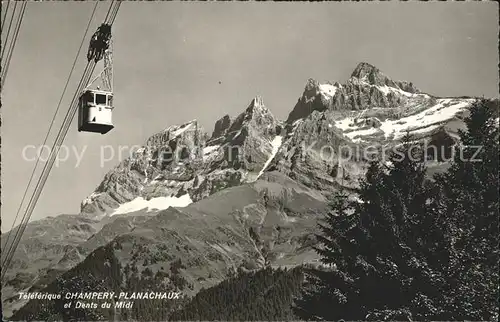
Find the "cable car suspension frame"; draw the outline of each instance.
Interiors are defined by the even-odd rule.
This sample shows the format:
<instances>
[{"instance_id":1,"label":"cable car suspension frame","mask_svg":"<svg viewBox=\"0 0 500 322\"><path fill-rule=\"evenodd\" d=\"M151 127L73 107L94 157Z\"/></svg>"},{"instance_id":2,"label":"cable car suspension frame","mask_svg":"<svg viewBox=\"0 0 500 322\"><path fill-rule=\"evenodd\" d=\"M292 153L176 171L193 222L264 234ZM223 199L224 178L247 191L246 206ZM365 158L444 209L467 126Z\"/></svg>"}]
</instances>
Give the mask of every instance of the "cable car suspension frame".
<instances>
[{"instance_id":1,"label":"cable car suspension frame","mask_svg":"<svg viewBox=\"0 0 500 322\"><path fill-rule=\"evenodd\" d=\"M113 93L113 70L112 47L112 41L110 40L109 48L104 51L103 58L104 67L100 73L90 81L88 85L84 89L84 91L92 89L92 85L99 79L101 80L102 88L100 86L96 89Z\"/></svg>"}]
</instances>

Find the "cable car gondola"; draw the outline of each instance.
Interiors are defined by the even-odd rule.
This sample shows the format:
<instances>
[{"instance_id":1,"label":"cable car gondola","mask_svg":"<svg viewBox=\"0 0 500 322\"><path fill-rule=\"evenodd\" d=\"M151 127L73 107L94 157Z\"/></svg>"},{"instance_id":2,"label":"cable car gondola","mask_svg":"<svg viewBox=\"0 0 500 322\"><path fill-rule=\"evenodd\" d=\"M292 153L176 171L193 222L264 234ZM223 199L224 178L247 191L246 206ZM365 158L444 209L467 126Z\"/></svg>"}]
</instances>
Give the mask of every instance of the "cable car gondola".
<instances>
[{"instance_id":1,"label":"cable car gondola","mask_svg":"<svg viewBox=\"0 0 500 322\"><path fill-rule=\"evenodd\" d=\"M108 91L88 89L83 92L79 100L79 108L78 131L91 132L105 134L115 127L112 123L112 114L113 104L112 106L113 93Z\"/></svg>"},{"instance_id":2,"label":"cable car gondola","mask_svg":"<svg viewBox=\"0 0 500 322\"><path fill-rule=\"evenodd\" d=\"M103 24L94 35L90 43L88 57L89 63L92 59L96 63L103 58L104 67L98 76L91 81L81 93L79 99L79 110L78 131L99 133L104 134L114 128L112 123L113 97L113 81L112 58L112 52L111 29L110 25ZM94 89L93 85L99 78L103 89L98 86Z\"/></svg>"}]
</instances>

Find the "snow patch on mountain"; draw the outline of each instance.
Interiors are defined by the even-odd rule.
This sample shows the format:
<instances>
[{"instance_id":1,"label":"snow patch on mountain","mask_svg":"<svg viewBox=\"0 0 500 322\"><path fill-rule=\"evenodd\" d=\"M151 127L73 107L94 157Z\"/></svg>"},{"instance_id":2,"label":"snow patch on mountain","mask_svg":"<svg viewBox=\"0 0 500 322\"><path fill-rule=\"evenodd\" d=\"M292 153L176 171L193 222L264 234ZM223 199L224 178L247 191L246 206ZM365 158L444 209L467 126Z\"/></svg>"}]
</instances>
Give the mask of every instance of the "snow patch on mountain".
<instances>
[{"instance_id":1,"label":"snow patch on mountain","mask_svg":"<svg viewBox=\"0 0 500 322\"><path fill-rule=\"evenodd\" d=\"M143 183L144 184L146 184L148 181L148 173L147 171L150 166L149 162L146 166L145 170L144 168L144 173L145 177Z\"/></svg>"},{"instance_id":2,"label":"snow patch on mountain","mask_svg":"<svg viewBox=\"0 0 500 322\"><path fill-rule=\"evenodd\" d=\"M257 179L261 176L270 163L274 158L282 144L283 137L279 135L275 137L271 143L272 147L272 150L271 154L266 162L260 171L257 177Z\"/></svg>"},{"instance_id":3,"label":"snow patch on mountain","mask_svg":"<svg viewBox=\"0 0 500 322\"><path fill-rule=\"evenodd\" d=\"M402 90L398 88L391 87L386 85L382 86L372 85L368 83L362 82L364 86L373 86L377 88L379 90L386 95L387 95L392 92L392 93L396 93L410 98L421 96L423 96L429 99L429 95L425 94L417 93L419 94L414 93L410 93Z\"/></svg>"},{"instance_id":4,"label":"snow patch on mountain","mask_svg":"<svg viewBox=\"0 0 500 322\"><path fill-rule=\"evenodd\" d=\"M368 81L366 76L361 78L352 77L349 81L354 84L365 87L375 88L387 96L390 93L404 96L408 98L414 98L419 97L430 98L429 94L421 93L412 93L408 92L396 87L385 85L382 86L373 84Z\"/></svg>"},{"instance_id":5,"label":"snow patch on mountain","mask_svg":"<svg viewBox=\"0 0 500 322\"><path fill-rule=\"evenodd\" d=\"M208 162L209 160L213 160L220 156L221 149L220 151L220 149L221 145L210 145L212 146L207 146L203 148L202 153L202 158L204 162Z\"/></svg>"},{"instance_id":6,"label":"snow patch on mountain","mask_svg":"<svg viewBox=\"0 0 500 322\"><path fill-rule=\"evenodd\" d=\"M86 198L82 201L82 205L84 206L91 203L98 197L102 194L101 193L93 192Z\"/></svg>"},{"instance_id":7,"label":"snow patch on mountain","mask_svg":"<svg viewBox=\"0 0 500 322\"><path fill-rule=\"evenodd\" d=\"M209 154L213 151L219 148L221 146L219 145L216 145L212 146L208 146L203 149L203 153L204 155Z\"/></svg>"},{"instance_id":8,"label":"snow patch on mountain","mask_svg":"<svg viewBox=\"0 0 500 322\"><path fill-rule=\"evenodd\" d=\"M331 84L320 84L319 86L319 90L320 92L323 96L324 97L328 99L333 97L335 94L337 89L338 88Z\"/></svg>"},{"instance_id":9,"label":"snow patch on mountain","mask_svg":"<svg viewBox=\"0 0 500 322\"><path fill-rule=\"evenodd\" d=\"M355 142L359 142L362 140L360 139L355 137L364 136L366 136L374 134L378 132L379 130L376 128L371 128L367 129L362 129L349 132L343 134Z\"/></svg>"},{"instance_id":10,"label":"snow patch on mountain","mask_svg":"<svg viewBox=\"0 0 500 322\"><path fill-rule=\"evenodd\" d=\"M237 131L234 135L232 139L234 140L240 136L242 132L240 129L239 131Z\"/></svg>"},{"instance_id":11,"label":"snow patch on mountain","mask_svg":"<svg viewBox=\"0 0 500 322\"><path fill-rule=\"evenodd\" d=\"M361 137L377 134L381 134L387 139L392 136L396 140L402 138L406 132L419 133L431 131L439 127L439 125L451 119L466 108L472 103L473 99L464 100L448 99L439 99L435 105L429 108L414 114L403 117L395 120L387 119L381 122L379 127L368 128L364 125L359 116L352 116L335 121L335 126L343 131L345 136L356 142L362 141Z\"/></svg>"},{"instance_id":12,"label":"snow patch on mountain","mask_svg":"<svg viewBox=\"0 0 500 322\"><path fill-rule=\"evenodd\" d=\"M192 120L192 121L185 123L181 125L175 125L171 126L164 130L164 132L170 132L172 136L172 137L176 137L180 135L187 130L191 128L194 123L196 123L196 120Z\"/></svg>"},{"instance_id":13,"label":"snow patch on mountain","mask_svg":"<svg viewBox=\"0 0 500 322\"><path fill-rule=\"evenodd\" d=\"M147 208L147 211L159 210L163 210L172 207L185 207L193 202L190 197L188 193L180 197L159 197L148 200L143 199L142 197L138 197L131 201L126 203L122 204L109 215L111 216L129 213L145 209Z\"/></svg>"},{"instance_id":14,"label":"snow patch on mountain","mask_svg":"<svg viewBox=\"0 0 500 322\"><path fill-rule=\"evenodd\" d=\"M159 174L161 175L154 176L156 177L151 181L148 183L151 185L158 184L156 183L160 182L161 179L163 179L163 175Z\"/></svg>"},{"instance_id":15,"label":"snow patch on mountain","mask_svg":"<svg viewBox=\"0 0 500 322\"><path fill-rule=\"evenodd\" d=\"M394 135L394 139L398 139L404 136L405 132L421 129L433 125L442 123L452 118L457 114L465 109L474 100L460 101L454 101L451 99L440 99L438 103L430 108L416 114L405 117L398 120L387 120L383 122L380 128L384 133L387 139L390 135Z\"/></svg>"}]
</instances>

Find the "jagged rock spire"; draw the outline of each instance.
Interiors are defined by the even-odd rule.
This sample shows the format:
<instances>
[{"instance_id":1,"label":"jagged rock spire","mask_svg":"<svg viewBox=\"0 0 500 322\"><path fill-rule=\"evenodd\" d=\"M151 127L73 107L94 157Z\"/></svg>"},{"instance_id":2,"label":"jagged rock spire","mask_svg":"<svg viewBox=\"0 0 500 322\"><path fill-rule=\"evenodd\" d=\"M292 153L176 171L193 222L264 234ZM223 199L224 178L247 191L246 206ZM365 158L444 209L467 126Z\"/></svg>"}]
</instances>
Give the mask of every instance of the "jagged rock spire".
<instances>
[{"instance_id":1,"label":"jagged rock spire","mask_svg":"<svg viewBox=\"0 0 500 322\"><path fill-rule=\"evenodd\" d=\"M356 67L353 72L352 71L351 77L362 78L368 77L370 75L379 73L383 75L380 70L376 67L368 63L364 62L360 62Z\"/></svg>"},{"instance_id":2,"label":"jagged rock spire","mask_svg":"<svg viewBox=\"0 0 500 322\"><path fill-rule=\"evenodd\" d=\"M263 100L263 98L259 95L258 95L252 100L251 105L252 106L258 108L266 107L265 106Z\"/></svg>"},{"instance_id":3,"label":"jagged rock spire","mask_svg":"<svg viewBox=\"0 0 500 322\"><path fill-rule=\"evenodd\" d=\"M373 85L383 86L385 85L393 87L397 87L397 84L383 73L376 67L370 64L365 62L360 62L351 74L351 78L356 78L367 82Z\"/></svg>"}]
</instances>

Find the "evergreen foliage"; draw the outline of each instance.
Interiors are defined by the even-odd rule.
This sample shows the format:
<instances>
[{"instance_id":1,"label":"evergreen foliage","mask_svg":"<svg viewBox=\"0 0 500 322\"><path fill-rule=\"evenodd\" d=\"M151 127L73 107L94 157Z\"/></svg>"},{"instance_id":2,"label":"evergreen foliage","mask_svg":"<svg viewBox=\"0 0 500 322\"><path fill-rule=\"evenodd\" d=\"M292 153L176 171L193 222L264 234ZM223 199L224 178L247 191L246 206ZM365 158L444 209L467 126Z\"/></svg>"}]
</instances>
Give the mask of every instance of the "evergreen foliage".
<instances>
[{"instance_id":1,"label":"evergreen foliage","mask_svg":"<svg viewBox=\"0 0 500 322\"><path fill-rule=\"evenodd\" d=\"M300 267L292 269L273 269L269 267L255 272L242 272L238 275L228 279L213 287L201 290L184 308L175 312L168 319L174 321L182 320L187 321L200 320L205 321L220 320L225 321L258 320L277 320L288 321L294 319L292 308L293 297L298 294L303 277Z\"/></svg>"},{"instance_id":2,"label":"evergreen foliage","mask_svg":"<svg viewBox=\"0 0 500 322\"><path fill-rule=\"evenodd\" d=\"M333 198L330 211L320 226L321 232L317 237L320 245L317 250L327 268L311 268L306 271L307 282L301 298L296 302L295 312L303 319L318 320L494 320L498 317L498 107L490 101L480 100L473 105L469 118L465 119L468 130L460 133L462 147L456 150L454 162L449 171L432 182L425 179L425 165L421 147L411 143L411 138L405 136L404 144L389 157L389 166L384 162L372 162L359 191L359 201L349 200L347 194L340 192Z\"/></svg>"}]
</instances>

